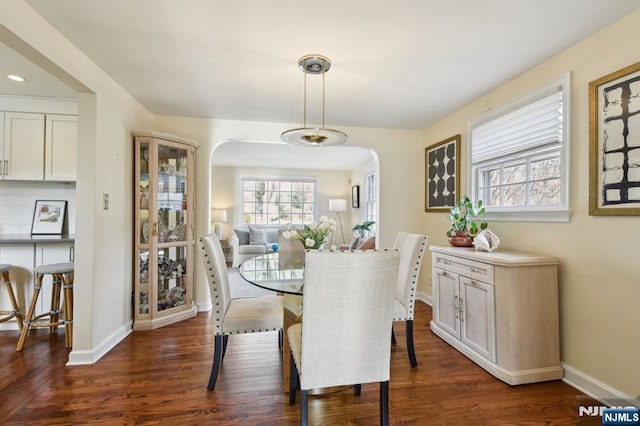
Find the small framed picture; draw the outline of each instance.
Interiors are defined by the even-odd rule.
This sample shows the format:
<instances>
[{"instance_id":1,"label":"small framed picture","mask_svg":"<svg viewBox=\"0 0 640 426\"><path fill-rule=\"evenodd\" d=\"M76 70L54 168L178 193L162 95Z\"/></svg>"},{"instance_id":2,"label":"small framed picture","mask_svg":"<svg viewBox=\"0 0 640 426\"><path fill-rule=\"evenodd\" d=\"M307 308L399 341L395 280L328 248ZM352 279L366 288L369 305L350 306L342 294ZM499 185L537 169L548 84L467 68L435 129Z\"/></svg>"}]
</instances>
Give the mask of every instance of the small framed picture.
<instances>
[{"instance_id":1,"label":"small framed picture","mask_svg":"<svg viewBox=\"0 0 640 426\"><path fill-rule=\"evenodd\" d=\"M352 208L359 208L360 206L360 190L359 192L360 187L359 185L355 185L353 186L352 187Z\"/></svg>"},{"instance_id":2,"label":"small framed picture","mask_svg":"<svg viewBox=\"0 0 640 426\"><path fill-rule=\"evenodd\" d=\"M66 215L67 201L36 200L31 234L42 235L62 235L64 222Z\"/></svg>"}]
</instances>

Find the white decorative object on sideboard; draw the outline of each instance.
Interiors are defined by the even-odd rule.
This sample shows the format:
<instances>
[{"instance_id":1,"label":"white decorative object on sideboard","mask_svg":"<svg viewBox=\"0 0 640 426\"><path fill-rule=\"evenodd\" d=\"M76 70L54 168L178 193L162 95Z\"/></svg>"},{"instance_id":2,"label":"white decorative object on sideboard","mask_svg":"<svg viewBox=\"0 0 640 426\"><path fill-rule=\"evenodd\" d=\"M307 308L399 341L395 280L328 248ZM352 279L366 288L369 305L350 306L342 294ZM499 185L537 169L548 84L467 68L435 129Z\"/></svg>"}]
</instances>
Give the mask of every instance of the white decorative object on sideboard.
<instances>
[{"instance_id":1,"label":"white decorative object on sideboard","mask_svg":"<svg viewBox=\"0 0 640 426\"><path fill-rule=\"evenodd\" d=\"M559 261L552 257L510 251L478 252L470 248L432 246L433 317L431 328L433 332L496 377L512 385L559 379L563 378L563 370L560 364L558 294L557 274Z\"/></svg>"}]
</instances>

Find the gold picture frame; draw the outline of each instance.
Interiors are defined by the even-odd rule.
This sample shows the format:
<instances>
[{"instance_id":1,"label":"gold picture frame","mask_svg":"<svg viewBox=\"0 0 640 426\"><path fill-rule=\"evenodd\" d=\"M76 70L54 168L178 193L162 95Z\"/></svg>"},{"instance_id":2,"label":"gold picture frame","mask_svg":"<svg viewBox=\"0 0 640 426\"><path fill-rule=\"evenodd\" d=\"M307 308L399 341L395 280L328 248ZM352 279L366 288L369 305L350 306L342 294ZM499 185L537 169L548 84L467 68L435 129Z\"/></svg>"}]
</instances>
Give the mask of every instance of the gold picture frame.
<instances>
[{"instance_id":1,"label":"gold picture frame","mask_svg":"<svg viewBox=\"0 0 640 426\"><path fill-rule=\"evenodd\" d=\"M589 215L640 216L640 61L589 83Z\"/></svg>"},{"instance_id":2,"label":"gold picture frame","mask_svg":"<svg viewBox=\"0 0 640 426\"><path fill-rule=\"evenodd\" d=\"M460 184L459 180L460 172L460 153L461 135L458 134L425 148L425 212L449 212L451 207L455 206L460 192Z\"/></svg>"}]
</instances>

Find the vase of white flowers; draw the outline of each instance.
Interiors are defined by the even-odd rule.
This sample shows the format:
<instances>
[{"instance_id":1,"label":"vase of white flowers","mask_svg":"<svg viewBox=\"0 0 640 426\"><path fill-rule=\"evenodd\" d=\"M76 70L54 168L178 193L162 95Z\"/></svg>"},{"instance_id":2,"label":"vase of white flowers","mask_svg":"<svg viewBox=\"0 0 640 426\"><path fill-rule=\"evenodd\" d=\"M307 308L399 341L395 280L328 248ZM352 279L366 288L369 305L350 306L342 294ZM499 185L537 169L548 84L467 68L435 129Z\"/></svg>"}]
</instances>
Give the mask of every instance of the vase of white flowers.
<instances>
[{"instance_id":1,"label":"vase of white flowers","mask_svg":"<svg viewBox=\"0 0 640 426\"><path fill-rule=\"evenodd\" d=\"M290 223L282 235L288 239L296 239L302 242L302 243L306 249L319 249L326 242L328 235L336 230L336 221L324 215L320 217L319 221L304 226L300 229L292 229Z\"/></svg>"}]
</instances>

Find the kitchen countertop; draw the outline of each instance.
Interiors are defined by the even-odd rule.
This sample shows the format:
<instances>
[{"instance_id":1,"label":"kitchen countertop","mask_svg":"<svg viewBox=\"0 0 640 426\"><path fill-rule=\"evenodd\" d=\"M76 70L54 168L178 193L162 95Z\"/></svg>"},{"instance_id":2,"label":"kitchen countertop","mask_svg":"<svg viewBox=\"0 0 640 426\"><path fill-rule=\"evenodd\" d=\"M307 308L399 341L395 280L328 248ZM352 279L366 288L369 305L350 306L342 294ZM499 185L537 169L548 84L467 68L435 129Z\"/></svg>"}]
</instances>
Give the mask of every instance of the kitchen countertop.
<instances>
[{"instance_id":1,"label":"kitchen countertop","mask_svg":"<svg viewBox=\"0 0 640 426\"><path fill-rule=\"evenodd\" d=\"M49 235L16 234L0 234L0 244L5 243L36 243L59 242L75 242L75 234Z\"/></svg>"}]
</instances>

